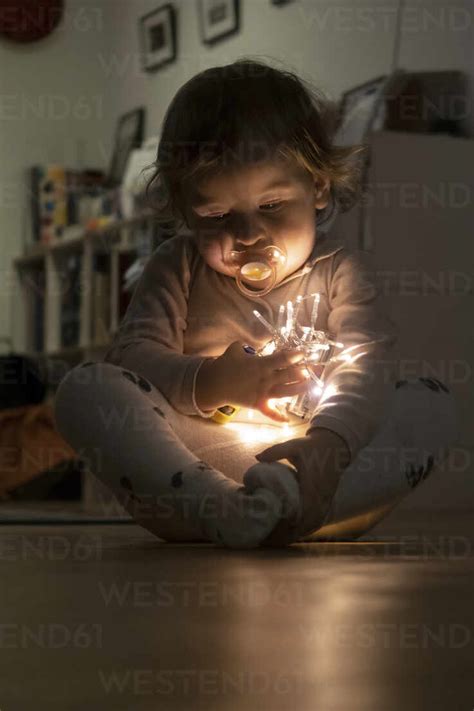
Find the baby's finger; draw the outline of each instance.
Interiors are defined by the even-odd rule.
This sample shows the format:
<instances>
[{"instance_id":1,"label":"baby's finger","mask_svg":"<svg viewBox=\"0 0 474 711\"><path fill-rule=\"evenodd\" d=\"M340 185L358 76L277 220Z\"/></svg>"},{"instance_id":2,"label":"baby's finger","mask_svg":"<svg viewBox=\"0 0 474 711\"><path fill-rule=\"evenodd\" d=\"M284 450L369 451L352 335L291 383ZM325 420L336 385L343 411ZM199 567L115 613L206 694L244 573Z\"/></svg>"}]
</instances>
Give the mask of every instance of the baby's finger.
<instances>
[{"instance_id":1,"label":"baby's finger","mask_svg":"<svg viewBox=\"0 0 474 711\"><path fill-rule=\"evenodd\" d=\"M324 365L322 364L312 364L310 363L308 367L317 377L321 377L322 374L324 370Z\"/></svg>"},{"instance_id":2,"label":"baby's finger","mask_svg":"<svg viewBox=\"0 0 474 711\"><path fill-rule=\"evenodd\" d=\"M291 383L305 381L309 378L309 374L306 367L294 365L286 368L277 370L272 373L272 381L274 385L286 384Z\"/></svg>"},{"instance_id":3,"label":"baby's finger","mask_svg":"<svg viewBox=\"0 0 474 711\"><path fill-rule=\"evenodd\" d=\"M289 423L289 418L276 410L272 408L267 399L265 401L258 406L258 408L263 414L277 422L284 423Z\"/></svg>"},{"instance_id":4,"label":"baby's finger","mask_svg":"<svg viewBox=\"0 0 474 711\"><path fill-rule=\"evenodd\" d=\"M289 349L287 350L282 350L278 352L268 356L263 357L267 362L271 364L274 369L284 368L289 365L296 363L300 361L305 357L303 352L295 349Z\"/></svg>"},{"instance_id":5,"label":"baby's finger","mask_svg":"<svg viewBox=\"0 0 474 711\"><path fill-rule=\"evenodd\" d=\"M284 441L270 447L255 455L256 459L261 463L271 463L283 459L288 459L293 456L293 450L291 441Z\"/></svg>"},{"instance_id":6,"label":"baby's finger","mask_svg":"<svg viewBox=\"0 0 474 711\"><path fill-rule=\"evenodd\" d=\"M283 384L275 386L272 388L268 396L272 398L277 398L288 397L299 394L306 391L308 387L308 382L305 380L300 382L288 384Z\"/></svg>"}]
</instances>

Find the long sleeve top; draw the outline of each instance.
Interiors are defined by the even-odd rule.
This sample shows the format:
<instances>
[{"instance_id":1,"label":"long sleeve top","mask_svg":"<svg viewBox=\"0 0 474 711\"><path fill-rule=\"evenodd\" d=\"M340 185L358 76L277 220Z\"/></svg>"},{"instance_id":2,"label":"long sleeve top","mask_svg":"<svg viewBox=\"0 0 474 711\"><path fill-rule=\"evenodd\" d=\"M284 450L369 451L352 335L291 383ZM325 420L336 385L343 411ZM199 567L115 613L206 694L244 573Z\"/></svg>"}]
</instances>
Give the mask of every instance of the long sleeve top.
<instances>
[{"instance_id":1,"label":"long sleeve top","mask_svg":"<svg viewBox=\"0 0 474 711\"><path fill-rule=\"evenodd\" d=\"M352 458L373 438L386 405L388 356L396 340L396 329L380 302L371 255L362 251L348 249L332 229L328 234L318 235L311 255L301 268L287 277L264 297L247 297L240 292L233 278L217 272L207 265L198 252L191 232L181 232L162 242L151 255L136 286L126 312L111 344L104 357L104 361L134 370L156 386L178 412L192 416L211 417L215 411L201 411L195 400L196 376L206 358L220 356L233 341L239 340L259 348L270 340L270 334L254 316L253 309L257 309L269 322L276 323L280 304L317 291L321 296L316 328L327 331L346 347L353 346L354 361L328 364L324 376L326 397L321 399L309 423L307 433L319 426L334 431L346 442ZM302 325L309 324L312 299L304 299L297 319Z\"/></svg>"}]
</instances>

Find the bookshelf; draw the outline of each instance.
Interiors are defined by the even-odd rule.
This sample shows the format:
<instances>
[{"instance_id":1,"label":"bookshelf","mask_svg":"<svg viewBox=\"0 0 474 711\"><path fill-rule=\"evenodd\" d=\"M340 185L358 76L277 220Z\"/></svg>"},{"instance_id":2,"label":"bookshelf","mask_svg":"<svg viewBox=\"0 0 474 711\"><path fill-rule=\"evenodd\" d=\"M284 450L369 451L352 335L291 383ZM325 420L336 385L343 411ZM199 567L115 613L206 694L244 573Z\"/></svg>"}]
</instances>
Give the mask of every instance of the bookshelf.
<instances>
[{"instance_id":1,"label":"bookshelf","mask_svg":"<svg viewBox=\"0 0 474 711\"><path fill-rule=\"evenodd\" d=\"M92 359L107 348L116 332L131 297L131 292L122 292L123 273L136 260L138 241L145 231L157 236L155 219L151 211L143 211L128 220L113 220L101 228L88 230L75 225L66 230L62 236L50 244L33 244L23 254L14 260L14 341L18 350L38 360L61 359L73 365L85 359Z\"/></svg>"},{"instance_id":2,"label":"bookshelf","mask_svg":"<svg viewBox=\"0 0 474 711\"><path fill-rule=\"evenodd\" d=\"M60 236L47 244L33 243L26 249L24 254L13 260L13 329L12 338L16 351L33 357L47 375L49 393L47 399L53 401L57 387L68 370L84 360L100 360L112 341L132 296L133 290L123 290L125 272L137 259L151 253L165 236L163 229L157 222L154 212L142 208L131 219L112 219L103 227L92 230L76 225L66 228ZM116 516L128 518L110 491L88 469L82 472L82 489L81 504L85 512L101 517Z\"/></svg>"}]
</instances>

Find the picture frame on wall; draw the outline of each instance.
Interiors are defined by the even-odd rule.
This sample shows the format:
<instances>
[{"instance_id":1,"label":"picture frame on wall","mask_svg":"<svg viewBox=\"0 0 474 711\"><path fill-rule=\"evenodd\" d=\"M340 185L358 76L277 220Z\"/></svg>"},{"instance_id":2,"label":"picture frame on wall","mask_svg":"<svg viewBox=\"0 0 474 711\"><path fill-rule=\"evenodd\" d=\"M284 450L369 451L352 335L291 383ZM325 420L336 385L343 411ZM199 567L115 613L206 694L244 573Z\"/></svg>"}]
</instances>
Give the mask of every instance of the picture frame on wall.
<instances>
[{"instance_id":1,"label":"picture frame on wall","mask_svg":"<svg viewBox=\"0 0 474 711\"><path fill-rule=\"evenodd\" d=\"M144 138L145 120L145 111L144 107L139 107L121 116L118 121L115 134L113 152L108 175L107 180L109 187L119 186L122 182L129 157L133 150L141 146Z\"/></svg>"},{"instance_id":2,"label":"picture frame on wall","mask_svg":"<svg viewBox=\"0 0 474 711\"><path fill-rule=\"evenodd\" d=\"M336 135L336 144L341 145L355 145L363 142L371 130L377 129L384 109L383 99L390 77L389 75L382 75L355 87L343 93L339 105L339 123Z\"/></svg>"},{"instance_id":3,"label":"picture frame on wall","mask_svg":"<svg viewBox=\"0 0 474 711\"><path fill-rule=\"evenodd\" d=\"M173 4L167 4L141 17L139 21L139 29L142 67L145 72L153 72L166 65L176 60L177 54L177 11Z\"/></svg>"},{"instance_id":4,"label":"picture frame on wall","mask_svg":"<svg viewBox=\"0 0 474 711\"><path fill-rule=\"evenodd\" d=\"M206 45L211 46L232 35L239 32L240 26L240 0L199 0L199 19L201 38L202 42Z\"/></svg>"},{"instance_id":5,"label":"picture frame on wall","mask_svg":"<svg viewBox=\"0 0 474 711\"><path fill-rule=\"evenodd\" d=\"M293 2L295 0L271 0L271 4L277 6L281 6L289 4Z\"/></svg>"}]
</instances>

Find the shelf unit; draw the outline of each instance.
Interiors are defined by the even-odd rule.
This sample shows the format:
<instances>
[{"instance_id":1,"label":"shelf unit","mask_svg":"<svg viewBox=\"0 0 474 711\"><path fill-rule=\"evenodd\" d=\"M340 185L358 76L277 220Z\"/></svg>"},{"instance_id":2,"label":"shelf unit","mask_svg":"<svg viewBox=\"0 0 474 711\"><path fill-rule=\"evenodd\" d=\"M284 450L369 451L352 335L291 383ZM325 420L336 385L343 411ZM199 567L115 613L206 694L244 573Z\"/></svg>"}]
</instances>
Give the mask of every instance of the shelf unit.
<instances>
[{"instance_id":1,"label":"shelf unit","mask_svg":"<svg viewBox=\"0 0 474 711\"><path fill-rule=\"evenodd\" d=\"M143 211L131 219L114 221L99 229L88 230L75 227L70 238L65 237L50 245L32 245L25 254L14 259L14 306L13 341L17 350L41 361L45 359L63 359L72 365L85 359L97 357L99 351L105 351L117 330L123 313L120 313L120 256L125 253L133 260L136 254L138 240L143 231L157 226L152 212ZM99 340L92 335L92 311L93 307L92 288L94 261L97 255L108 255L110 279L110 293L105 296L109 301L109 322L105 328L106 336ZM64 278L67 263L73 257L79 265L77 291L78 311L77 336L74 343L65 344L61 324L61 312L64 294L70 286Z\"/></svg>"},{"instance_id":2,"label":"shelf unit","mask_svg":"<svg viewBox=\"0 0 474 711\"><path fill-rule=\"evenodd\" d=\"M13 260L13 308L12 339L15 351L32 357L44 371L48 384L47 400L53 403L57 387L68 370L84 360L101 360L116 333L133 291L122 292L123 274L127 267L146 252L153 251L166 235L166 230L157 223L154 212L141 209L134 218L110 222L99 229L89 230L72 225L61 238L49 245L34 244L22 255ZM100 516L125 515L113 494L86 468L82 474L82 505L84 512ZM98 282L94 271L99 255L105 263L107 276L101 283L100 305L106 306L107 320L101 323L101 339L94 338L93 309L98 306L96 289ZM64 345L64 295L68 288L73 325L74 344ZM75 273L77 284L72 286L65 279L67 262L73 257L78 268Z\"/></svg>"}]
</instances>

